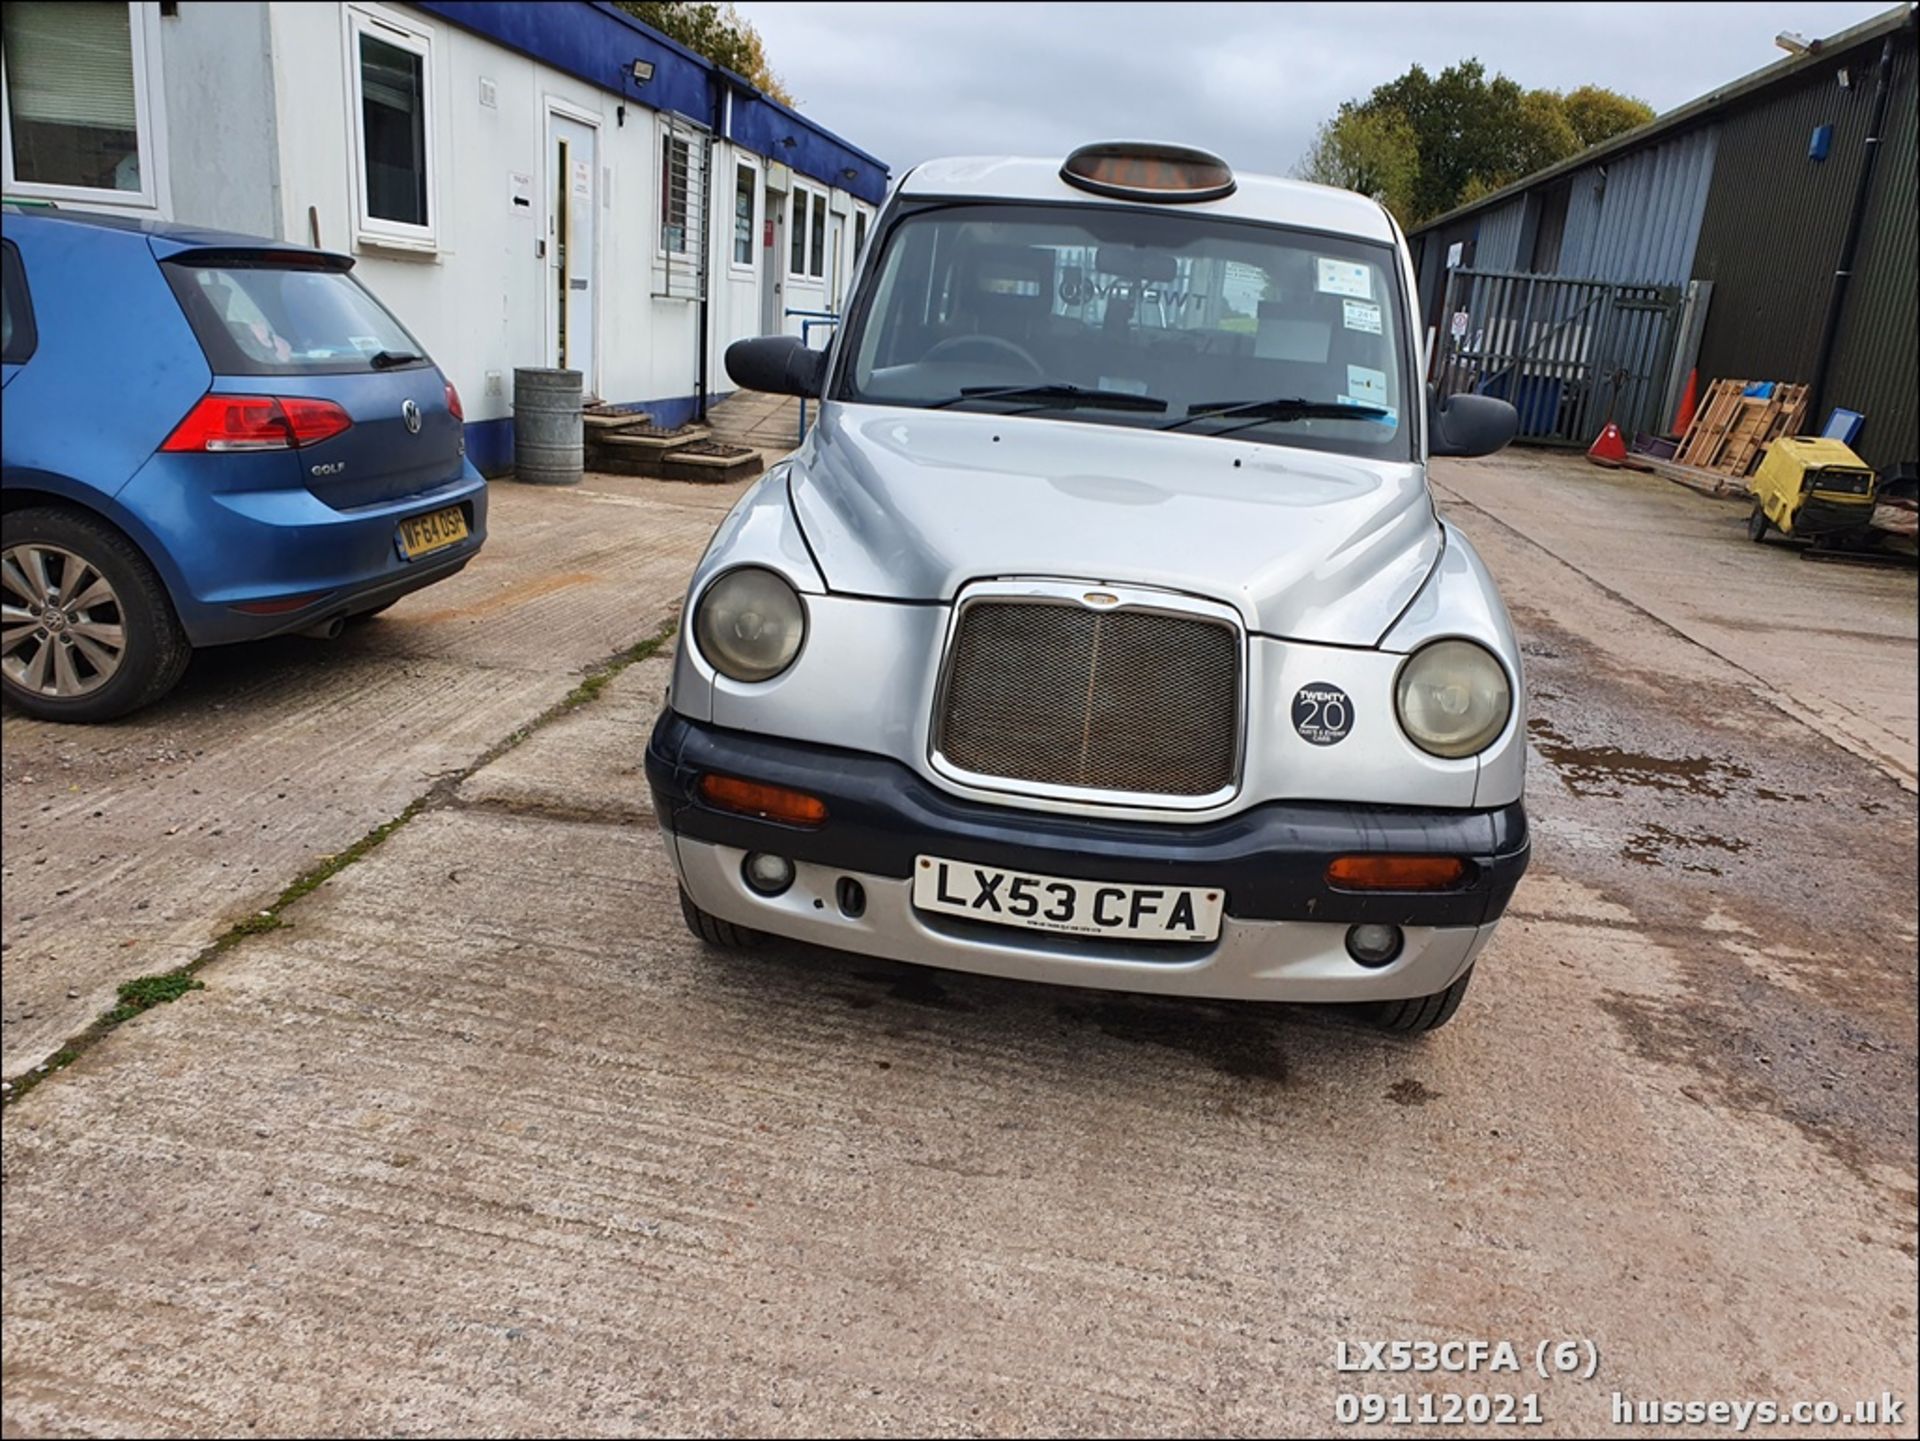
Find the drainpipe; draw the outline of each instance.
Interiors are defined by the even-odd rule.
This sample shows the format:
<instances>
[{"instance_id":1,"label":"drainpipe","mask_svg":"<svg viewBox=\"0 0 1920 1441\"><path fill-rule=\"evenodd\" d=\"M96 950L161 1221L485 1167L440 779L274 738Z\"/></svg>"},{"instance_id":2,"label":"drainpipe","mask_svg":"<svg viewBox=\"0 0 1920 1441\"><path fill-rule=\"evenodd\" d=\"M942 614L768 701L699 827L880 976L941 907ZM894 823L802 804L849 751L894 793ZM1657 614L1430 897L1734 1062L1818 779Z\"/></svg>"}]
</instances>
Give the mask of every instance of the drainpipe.
<instances>
[{"instance_id":1,"label":"drainpipe","mask_svg":"<svg viewBox=\"0 0 1920 1441\"><path fill-rule=\"evenodd\" d=\"M1889 80L1893 51L1893 37L1885 38L1876 69L1874 102L1853 203L1838 260L1809 389L1808 414L1817 428L1825 405L1825 390L1865 213L1870 195L1871 183L1882 140L1882 133L1888 101Z\"/></svg>"},{"instance_id":2,"label":"drainpipe","mask_svg":"<svg viewBox=\"0 0 1920 1441\"><path fill-rule=\"evenodd\" d=\"M697 325L696 423L704 423L707 417L709 392L709 338L711 282L715 258L713 246L715 187L712 171L717 140L725 121L727 85L717 65L709 67L708 78L712 100L712 117L704 147L702 174L706 193L702 207L703 238L701 244L702 260Z\"/></svg>"}]
</instances>

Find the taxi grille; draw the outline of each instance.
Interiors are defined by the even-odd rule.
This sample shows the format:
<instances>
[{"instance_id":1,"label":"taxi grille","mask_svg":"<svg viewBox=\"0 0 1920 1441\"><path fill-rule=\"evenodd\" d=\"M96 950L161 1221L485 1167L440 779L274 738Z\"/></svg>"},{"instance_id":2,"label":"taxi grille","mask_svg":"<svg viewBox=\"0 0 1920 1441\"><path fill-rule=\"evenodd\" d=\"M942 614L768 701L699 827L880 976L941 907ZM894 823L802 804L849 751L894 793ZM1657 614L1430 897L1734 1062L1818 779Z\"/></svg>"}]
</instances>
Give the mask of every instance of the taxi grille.
<instances>
[{"instance_id":1,"label":"taxi grille","mask_svg":"<svg viewBox=\"0 0 1920 1441\"><path fill-rule=\"evenodd\" d=\"M979 775L1102 790L1172 796L1205 796L1233 784L1238 750L1241 641L1237 629L1221 621L1135 609L1097 611L1075 602L977 601L964 609L953 640L936 728L936 747L948 764Z\"/></svg>"}]
</instances>

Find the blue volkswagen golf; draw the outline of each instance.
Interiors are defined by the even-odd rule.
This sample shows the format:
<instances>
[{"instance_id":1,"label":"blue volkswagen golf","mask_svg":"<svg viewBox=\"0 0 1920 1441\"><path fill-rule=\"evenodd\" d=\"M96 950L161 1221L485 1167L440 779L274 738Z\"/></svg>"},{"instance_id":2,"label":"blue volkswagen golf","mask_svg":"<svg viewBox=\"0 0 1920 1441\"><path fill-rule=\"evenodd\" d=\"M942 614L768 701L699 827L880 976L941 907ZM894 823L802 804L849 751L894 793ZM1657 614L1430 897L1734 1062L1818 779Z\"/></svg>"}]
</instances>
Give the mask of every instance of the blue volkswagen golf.
<instances>
[{"instance_id":1,"label":"blue volkswagen golf","mask_svg":"<svg viewBox=\"0 0 1920 1441\"><path fill-rule=\"evenodd\" d=\"M296 632L327 635L463 568L485 539L486 483L465 456L461 404L453 387L399 322L351 275L352 258L258 238L166 224L6 206L0 252L4 297L3 394L0 681L8 700L33 716L66 721L105 721L158 699L178 681L193 649Z\"/></svg>"}]
</instances>

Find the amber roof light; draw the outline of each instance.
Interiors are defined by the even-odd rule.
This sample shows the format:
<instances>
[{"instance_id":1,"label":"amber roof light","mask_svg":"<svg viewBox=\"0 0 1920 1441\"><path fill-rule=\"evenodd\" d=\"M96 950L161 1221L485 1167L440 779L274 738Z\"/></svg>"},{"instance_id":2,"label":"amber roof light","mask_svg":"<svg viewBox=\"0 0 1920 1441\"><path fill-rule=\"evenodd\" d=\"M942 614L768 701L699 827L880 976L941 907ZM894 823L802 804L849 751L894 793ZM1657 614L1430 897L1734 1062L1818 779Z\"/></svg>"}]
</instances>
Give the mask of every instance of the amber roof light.
<instances>
[{"instance_id":1,"label":"amber roof light","mask_svg":"<svg viewBox=\"0 0 1920 1441\"><path fill-rule=\"evenodd\" d=\"M1219 157L1192 147L1148 142L1105 142L1078 147L1066 160L1060 172L1066 182L1093 193L1125 199L1158 203L1183 203L1225 198L1237 187L1230 167Z\"/></svg>"}]
</instances>

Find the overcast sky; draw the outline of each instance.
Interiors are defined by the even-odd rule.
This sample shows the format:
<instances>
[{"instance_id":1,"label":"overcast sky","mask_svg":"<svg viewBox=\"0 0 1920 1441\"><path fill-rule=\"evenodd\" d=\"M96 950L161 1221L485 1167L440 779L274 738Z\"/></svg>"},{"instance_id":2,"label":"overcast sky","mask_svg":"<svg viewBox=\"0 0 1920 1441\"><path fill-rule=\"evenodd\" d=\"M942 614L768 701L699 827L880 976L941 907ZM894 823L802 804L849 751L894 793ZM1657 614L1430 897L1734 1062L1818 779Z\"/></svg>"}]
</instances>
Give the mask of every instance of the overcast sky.
<instances>
[{"instance_id":1,"label":"overcast sky","mask_svg":"<svg viewBox=\"0 0 1920 1441\"><path fill-rule=\"evenodd\" d=\"M1590 82L1635 95L1663 112L1783 56L1772 37L1789 29L1811 38L1830 35L1886 9L1886 3L1690 3L1362 4L800 3L794 0L740 0L738 7L764 35L770 60L807 115L890 164L895 175L933 155L993 153L1054 155L1092 139L1147 138L1193 143L1217 151L1237 168L1285 174L1334 107L1422 62L1432 73L1469 56L1525 85L1565 90Z\"/></svg>"}]
</instances>

